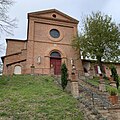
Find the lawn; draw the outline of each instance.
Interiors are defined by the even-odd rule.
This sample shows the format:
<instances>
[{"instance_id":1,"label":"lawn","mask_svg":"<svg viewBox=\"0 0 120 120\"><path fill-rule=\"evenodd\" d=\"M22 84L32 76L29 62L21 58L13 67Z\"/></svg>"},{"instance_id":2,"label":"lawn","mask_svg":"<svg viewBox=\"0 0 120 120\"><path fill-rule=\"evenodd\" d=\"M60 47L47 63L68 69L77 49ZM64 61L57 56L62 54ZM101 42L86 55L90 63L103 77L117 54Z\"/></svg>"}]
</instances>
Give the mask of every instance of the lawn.
<instances>
[{"instance_id":1,"label":"lawn","mask_svg":"<svg viewBox=\"0 0 120 120\"><path fill-rule=\"evenodd\" d=\"M96 78L90 79L87 80L87 82L97 87L99 86L99 80L96 76Z\"/></svg>"},{"instance_id":2,"label":"lawn","mask_svg":"<svg viewBox=\"0 0 120 120\"><path fill-rule=\"evenodd\" d=\"M10 77L1 76L0 79L0 119L5 120L84 120L83 116L78 107L77 108L78 103L79 102L70 95L62 91L55 83L53 78L46 76L36 76L26 75L20 76L22 75L18 76L14 76Z\"/></svg>"},{"instance_id":3,"label":"lawn","mask_svg":"<svg viewBox=\"0 0 120 120\"><path fill-rule=\"evenodd\" d=\"M99 80L100 82L99 77L95 77L95 78L87 80L87 82L97 87L99 86ZM106 85L106 90L108 87L112 87L109 85L110 81L106 79L104 81ZM119 96L120 94L120 85L118 90ZM120 79L120 77L118 78ZM120 80L119 80L119 81L120 81Z\"/></svg>"}]
</instances>

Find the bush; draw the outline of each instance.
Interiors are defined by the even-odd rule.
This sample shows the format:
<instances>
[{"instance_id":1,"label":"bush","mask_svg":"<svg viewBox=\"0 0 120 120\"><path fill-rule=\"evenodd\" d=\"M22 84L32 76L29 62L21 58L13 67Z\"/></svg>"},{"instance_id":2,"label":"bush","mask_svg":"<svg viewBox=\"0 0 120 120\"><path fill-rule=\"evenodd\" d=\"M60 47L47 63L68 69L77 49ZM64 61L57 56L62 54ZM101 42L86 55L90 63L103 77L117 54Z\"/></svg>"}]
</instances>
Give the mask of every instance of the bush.
<instances>
[{"instance_id":1,"label":"bush","mask_svg":"<svg viewBox=\"0 0 120 120\"><path fill-rule=\"evenodd\" d=\"M115 67L116 66L111 66L111 70L112 76L115 82L116 82L117 90L119 87L119 77L117 73L117 71Z\"/></svg>"},{"instance_id":2,"label":"bush","mask_svg":"<svg viewBox=\"0 0 120 120\"><path fill-rule=\"evenodd\" d=\"M63 90L66 88L68 80L67 81L68 75L67 71L68 71L65 63L63 63L61 67L61 83Z\"/></svg>"},{"instance_id":3,"label":"bush","mask_svg":"<svg viewBox=\"0 0 120 120\"><path fill-rule=\"evenodd\" d=\"M116 95L117 95L118 91L117 88L111 87L110 86L107 90L110 94L111 96Z\"/></svg>"}]
</instances>

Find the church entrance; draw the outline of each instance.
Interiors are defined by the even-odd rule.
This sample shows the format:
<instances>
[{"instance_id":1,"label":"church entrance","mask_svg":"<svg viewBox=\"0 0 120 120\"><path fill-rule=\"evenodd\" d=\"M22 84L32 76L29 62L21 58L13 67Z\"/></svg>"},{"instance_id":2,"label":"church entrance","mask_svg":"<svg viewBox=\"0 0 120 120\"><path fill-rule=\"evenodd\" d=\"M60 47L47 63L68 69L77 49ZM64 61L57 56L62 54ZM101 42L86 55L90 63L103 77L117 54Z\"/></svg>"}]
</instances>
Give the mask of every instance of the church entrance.
<instances>
[{"instance_id":1,"label":"church entrance","mask_svg":"<svg viewBox=\"0 0 120 120\"><path fill-rule=\"evenodd\" d=\"M54 74L56 75L60 75L61 73L61 57L60 53L56 52L52 52L50 56L50 66L54 68Z\"/></svg>"}]
</instances>

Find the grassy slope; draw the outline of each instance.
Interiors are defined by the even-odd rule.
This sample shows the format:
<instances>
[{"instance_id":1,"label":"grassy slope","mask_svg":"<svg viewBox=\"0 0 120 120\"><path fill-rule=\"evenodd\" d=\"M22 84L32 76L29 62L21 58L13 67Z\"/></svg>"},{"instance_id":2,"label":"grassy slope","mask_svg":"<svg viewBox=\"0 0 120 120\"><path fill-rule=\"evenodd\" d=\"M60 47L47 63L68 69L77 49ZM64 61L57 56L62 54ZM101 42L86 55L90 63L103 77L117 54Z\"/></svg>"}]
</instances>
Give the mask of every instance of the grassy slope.
<instances>
[{"instance_id":1,"label":"grassy slope","mask_svg":"<svg viewBox=\"0 0 120 120\"><path fill-rule=\"evenodd\" d=\"M91 84L98 87L99 85L99 78L93 78L95 79L90 79L86 82L92 83ZM111 87L109 84L111 82L109 80L105 80L106 87ZM120 94L120 85L118 90L119 96ZM120 77L118 78L120 79ZM106 88L106 89L107 89L108 88ZM119 81L120 81L120 80L119 80Z\"/></svg>"},{"instance_id":2,"label":"grassy slope","mask_svg":"<svg viewBox=\"0 0 120 120\"><path fill-rule=\"evenodd\" d=\"M7 120L11 119L14 120L61 120L83 120L83 116L79 110L77 106L77 100L76 100L69 95L64 92L54 84L53 79L53 78L45 76L35 76L25 75L27 76L22 76L4 77L0 77L0 118Z\"/></svg>"}]
</instances>

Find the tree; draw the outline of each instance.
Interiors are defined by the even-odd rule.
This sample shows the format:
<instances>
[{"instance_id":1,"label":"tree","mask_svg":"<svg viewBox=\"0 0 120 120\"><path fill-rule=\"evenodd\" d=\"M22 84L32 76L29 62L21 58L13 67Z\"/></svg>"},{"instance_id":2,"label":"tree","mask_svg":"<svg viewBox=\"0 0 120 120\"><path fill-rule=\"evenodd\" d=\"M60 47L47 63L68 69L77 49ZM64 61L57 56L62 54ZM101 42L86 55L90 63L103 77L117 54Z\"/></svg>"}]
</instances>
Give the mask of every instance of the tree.
<instances>
[{"instance_id":1,"label":"tree","mask_svg":"<svg viewBox=\"0 0 120 120\"><path fill-rule=\"evenodd\" d=\"M117 73L116 67L112 65L110 68L111 68L111 70L112 76L114 80L116 83L117 90L119 87L119 77Z\"/></svg>"},{"instance_id":2,"label":"tree","mask_svg":"<svg viewBox=\"0 0 120 120\"><path fill-rule=\"evenodd\" d=\"M3 66L3 65L0 61L0 76L2 74Z\"/></svg>"},{"instance_id":3,"label":"tree","mask_svg":"<svg viewBox=\"0 0 120 120\"><path fill-rule=\"evenodd\" d=\"M10 0L0 0L0 32L2 33L3 32L7 32L5 33L13 35L13 31L12 33L13 28L17 27L16 26L16 19L11 19L8 14L9 7L13 5L14 1Z\"/></svg>"},{"instance_id":4,"label":"tree","mask_svg":"<svg viewBox=\"0 0 120 120\"><path fill-rule=\"evenodd\" d=\"M92 58L97 60L99 66L103 74L104 72L104 70L102 66L102 61L119 61L120 49L120 37L119 26L117 26L113 21L112 23L112 19L110 16L102 14L101 12L96 12L98 13L93 13L85 18L84 20L83 18L83 28L79 34L73 39L72 43L73 47L77 50L80 50L83 57L84 58Z\"/></svg>"},{"instance_id":5,"label":"tree","mask_svg":"<svg viewBox=\"0 0 120 120\"><path fill-rule=\"evenodd\" d=\"M67 85L68 79L67 81L68 75L67 71L68 71L65 63L63 63L61 67L61 85L63 89L64 90Z\"/></svg>"}]
</instances>

